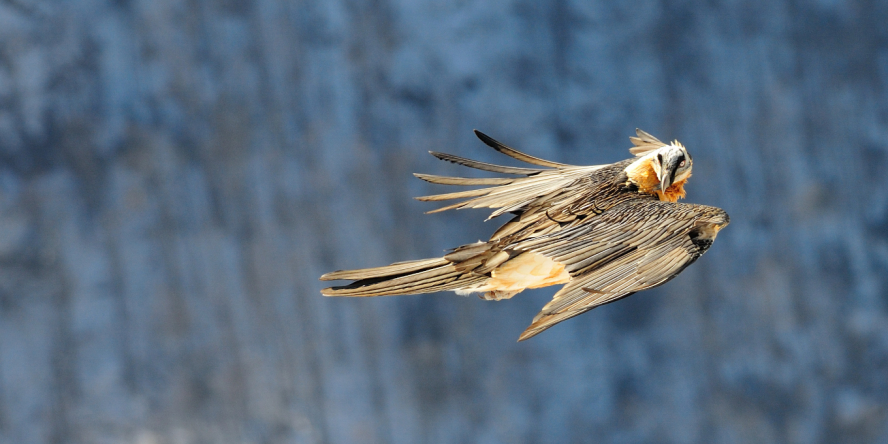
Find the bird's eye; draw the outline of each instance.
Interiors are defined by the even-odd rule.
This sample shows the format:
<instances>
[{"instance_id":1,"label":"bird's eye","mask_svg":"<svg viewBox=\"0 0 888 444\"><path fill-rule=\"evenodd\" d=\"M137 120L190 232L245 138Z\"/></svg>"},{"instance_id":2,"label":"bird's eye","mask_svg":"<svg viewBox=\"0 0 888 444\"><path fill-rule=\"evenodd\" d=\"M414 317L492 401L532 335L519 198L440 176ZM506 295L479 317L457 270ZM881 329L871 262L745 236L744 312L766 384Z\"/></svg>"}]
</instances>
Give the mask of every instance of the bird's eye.
<instances>
[{"instance_id":1,"label":"bird's eye","mask_svg":"<svg viewBox=\"0 0 888 444\"><path fill-rule=\"evenodd\" d=\"M684 159L679 165L680 167L684 167L686 165L686 161Z\"/></svg>"}]
</instances>

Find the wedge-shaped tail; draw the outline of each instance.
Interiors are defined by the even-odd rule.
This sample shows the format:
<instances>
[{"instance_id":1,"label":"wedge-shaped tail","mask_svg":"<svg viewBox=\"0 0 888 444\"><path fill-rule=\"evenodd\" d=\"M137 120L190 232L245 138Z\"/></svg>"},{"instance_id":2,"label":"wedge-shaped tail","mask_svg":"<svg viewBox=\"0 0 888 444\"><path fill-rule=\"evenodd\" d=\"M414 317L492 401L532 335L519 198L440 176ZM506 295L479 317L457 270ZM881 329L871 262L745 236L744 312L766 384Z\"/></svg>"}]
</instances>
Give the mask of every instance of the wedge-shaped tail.
<instances>
[{"instance_id":1,"label":"wedge-shaped tail","mask_svg":"<svg viewBox=\"0 0 888 444\"><path fill-rule=\"evenodd\" d=\"M444 291L466 290L483 284L490 279L489 271L504 260L501 254L490 249L490 245L484 241L456 248L442 258L427 259L395 263L388 266L372 268L331 272L321 276L320 280L355 280L350 285L327 288L321 291L325 296L367 297L372 296L417 294Z\"/></svg>"},{"instance_id":2,"label":"wedge-shaped tail","mask_svg":"<svg viewBox=\"0 0 888 444\"><path fill-rule=\"evenodd\" d=\"M398 263L383 267L344 271L337 271L323 275L320 280L355 279L350 285L323 289L321 293L326 296L369 297L374 296L419 294L460 289L484 282L489 277L458 270L457 266L443 258L437 258Z\"/></svg>"}]
</instances>

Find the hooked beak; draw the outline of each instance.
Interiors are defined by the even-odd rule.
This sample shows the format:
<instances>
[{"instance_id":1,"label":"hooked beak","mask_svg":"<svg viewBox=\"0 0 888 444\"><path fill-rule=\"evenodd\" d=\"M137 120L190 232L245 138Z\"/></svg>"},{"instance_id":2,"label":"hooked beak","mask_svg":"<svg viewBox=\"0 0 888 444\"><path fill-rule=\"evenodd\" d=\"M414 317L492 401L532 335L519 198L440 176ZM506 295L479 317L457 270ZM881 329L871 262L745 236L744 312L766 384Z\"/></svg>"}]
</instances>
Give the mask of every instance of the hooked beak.
<instances>
[{"instance_id":1,"label":"hooked beak","mask_svg":"<svg viewBox=\"0 0 888 444\"><path fill-rule=\"evenodd\" d=\"M677 158L670 156L664 159L663 154L658 154L657 159L658 167L655 171L660 181L660 190L664 191L673 184L678 165Z\"/></svg>"},{"instance_id":2,"label":"hooked beak","mask_svg":"<svg viewBox=\"0 0 888 444\"><path fill-rule=\"evenodd\" d=\"M670 179L672 176L668 171L664 171L664 173L660 179L660 189L661 191L665 191L668 187L672 185L672 183Z\"/></svg>"}]
</instances>

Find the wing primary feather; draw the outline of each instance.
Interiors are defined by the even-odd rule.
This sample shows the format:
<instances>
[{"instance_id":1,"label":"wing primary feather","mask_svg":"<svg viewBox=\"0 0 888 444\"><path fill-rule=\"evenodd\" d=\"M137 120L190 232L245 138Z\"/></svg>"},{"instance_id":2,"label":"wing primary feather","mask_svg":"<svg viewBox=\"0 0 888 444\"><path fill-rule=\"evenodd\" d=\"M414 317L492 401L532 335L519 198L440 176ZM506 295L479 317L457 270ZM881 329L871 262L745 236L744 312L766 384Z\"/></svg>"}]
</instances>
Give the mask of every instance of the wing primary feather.
<instances>
[{"instance_id":1,"label":"wing primary feather","mask_svg":"<svg viewBox=\"0 0 888 444\"><path fill-rule=\"evenodd\" d=\"M485 144L499 152L508 156L527 163L541 166L557 168L567 167L571 165L546 160L520 152L498 141L478 130L473 130L476 136Z\"/></svg>"},{"instance_id":2,"label":"wing primary feather","mask_svg":"<svg viewBox=\"0 0 888 444\"><path fill-rule=\"evenodd\" d=\"M434 195L415 197L414 199L421 201L436 201L456 199L471 197L483 196L491 192L491 188L482 188L479 189L457 192Z\"/></svg>"},{"instance_id":3,"label":"wing primary feather","mask_svg":"<svg viewBox=\"0 0 888 444\"><path fill-rule=\"evenodd\" d=\"M543 169L535 169L520 167L511 167L496 165L464 158L449 154L430 151L431 154L439 159L476 169L504 174L523 175L534 175L546 170Z\"/></svg>"},{"instance_id":4,"label":"wing primary feather","mask_svg":"<svg viewBox=\"0 0 888 444\"><path fill-rule=\"evenodd\" d=\"M414 173L414 176L427 182L446 185L461 185L469 186L482 185L505 185L513 183L516 179L508 178L471 178L453 177Z\"/></svg>"},{"instance_id":5,"label":"wing primary feather","mask_svg":"<svg viewBox=\"0 0 888 444\"><path fill-rule=\"evenodd\" d=\"M443 207L432 210L425 212L425 214L432 214L441 212L453 209L461 209L465 206L466 202L462 201L457 203Z\"/></svg>"}]
</instances>

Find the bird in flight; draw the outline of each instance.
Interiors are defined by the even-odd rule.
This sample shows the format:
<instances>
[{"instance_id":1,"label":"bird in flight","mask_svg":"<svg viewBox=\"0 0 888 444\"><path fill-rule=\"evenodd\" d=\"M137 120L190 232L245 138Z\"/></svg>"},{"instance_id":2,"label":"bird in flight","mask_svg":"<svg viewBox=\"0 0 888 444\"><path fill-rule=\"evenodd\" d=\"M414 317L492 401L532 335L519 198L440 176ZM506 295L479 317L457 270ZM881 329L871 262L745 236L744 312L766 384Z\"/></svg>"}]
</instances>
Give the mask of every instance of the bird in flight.
<instances>
[{"instance_id":1,"label":"bird in flight","mask_svg":"<svg viewBox=\"0 0 888 444\"><path fill-rule=\"evenodd\" d=\"M331 272L321 276L320 280L353 280L347 285L322 289L324 296L364 297L453 291L462 295L474 293L487 300L509 299L525 289L565 284L519 337L522 342L562 321L630 295L668 282L708 250L720 230L729 224L729 217L721 208L676 202L685 196L684 186L692 172L692 156L678 141L667 144L639 129L631 139L633 157L613 164L589 166L576 166L545 160L515 150L476 130L475 134L490 148L534 167L508 167L476 161L444 153L430 152L437 158L471 168L515 177L468 178L415 174L418 178L435 184L477 186L482 188L416 198L422 201L459 201L429 212L478 207L495 209L487 220L507 213L513 216L486 241L461 246L438 258L400 262L382 267Z\"/></svg>"}]
</instances>

